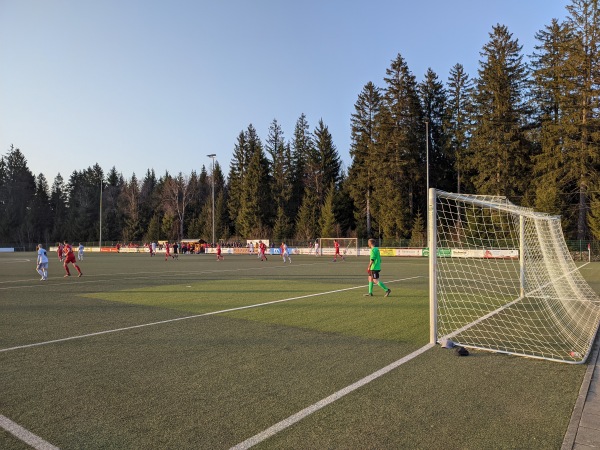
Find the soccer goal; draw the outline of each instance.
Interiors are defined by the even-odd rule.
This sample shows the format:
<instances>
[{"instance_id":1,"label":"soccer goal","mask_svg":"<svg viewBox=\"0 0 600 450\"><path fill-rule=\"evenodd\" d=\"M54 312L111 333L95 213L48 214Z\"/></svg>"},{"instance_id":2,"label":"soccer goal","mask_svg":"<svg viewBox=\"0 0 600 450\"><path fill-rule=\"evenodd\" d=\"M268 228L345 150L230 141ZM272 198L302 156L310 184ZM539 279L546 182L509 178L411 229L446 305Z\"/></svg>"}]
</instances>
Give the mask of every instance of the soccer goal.
<instances>
[{"instance_id":1,"label":"soccer goal","mask_svg":"<svg viewBox=\"0 0 600 450\"><path fill-rule=\"evenodd\" d=\"M344 256L358 256L358 238L319 238L319 251L321 255L333 256L335 253L335 241L338 241L340 250L340 254Z\"/></svg>"},{"instance_id":2,"label":"soccer goal","mask_svg":"<svg viewBox=\"0 0 600 450\"><path fill-rule=\"evenodd\" d=\"M515 205L501 197L456 194L430 189L428 211L429 274L430 280L430 341L434 343L443 339L449 339L461 346L574 364L584 363L590 353L600 321L600 299L582 277L569 252L564 239L559 216L553 216Z\"/></svg>"}]
</instances>

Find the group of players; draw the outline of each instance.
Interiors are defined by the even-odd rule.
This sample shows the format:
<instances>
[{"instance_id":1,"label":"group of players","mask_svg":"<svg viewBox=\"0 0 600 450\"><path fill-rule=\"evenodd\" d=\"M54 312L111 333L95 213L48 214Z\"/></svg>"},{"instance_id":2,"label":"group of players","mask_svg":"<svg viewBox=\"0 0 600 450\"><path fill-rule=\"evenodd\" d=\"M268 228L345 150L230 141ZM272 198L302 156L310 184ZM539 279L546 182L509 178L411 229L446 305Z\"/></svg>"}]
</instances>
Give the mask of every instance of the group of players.
<instances>
[{"instance_id":1,"label":"group of players","mask_svg":"<svg viewBox=\"0 0 600 450\"><path fill-rule=\"evenodd\" d=\"M372 296L375 283L385 291L385 297L389 296L391 291L379 278L381 262L381 258L379 250L374 239L369 239L368 243L370 250L370 255L369 264L367 269L369 285L369 290L366 296ZM57 246L57 252L58 258L63 264L66 273L64 277L70 277L71 275L68 265L72 264L78 272L78 278L83 275L78 263L77 265L73 247L66 240L64 243ZM48 258L47 253L42 244L38 244L37 249L36 271L41 275L40 281L47 281L48 273ZM165 246L165 261L169 258L178 259L178 247L177 242L171 245L167 242ZM280 246L280 252L284 263L288 262L292 262L288 247L283 241ZM267 261L266 251L268 246L261 240L258 246L258 258L262 261ZM344 256L340 252L339 242L334 239L334 245L335 251L333 262L337 261L338 256L344 261ZM216 250L217 261L225 260L219 243ZM80 243L78 249L78 257L79 261L83 261L84 246ZM151 256L155 255L155 248L150 247ZM315 245L315 255L319 255L317 243ZM174 251L171 256L171 249Z\"/></svg>"},{"instance_id":2,"label":"group of players","mask_svg":"<svg viewBox=\"0 0 600 450\"><path fill-rule=\"evenodd\" d=\"M82 270L76 262L76 260L72 245L65 241L57 245L57 255L60 262L62 262L66 273L64 277L70 277L71 275L68 264L72 264L78 272L78 277L82 277ZM46 250L44 249L42 244L38 244L37 249L36 271L41 275L40 281L46 281L48 277L48 265L49 261ZM78 249L78 256L79 262L83 260L84 247L80 242Z\"/></svg>"}]
</instances>

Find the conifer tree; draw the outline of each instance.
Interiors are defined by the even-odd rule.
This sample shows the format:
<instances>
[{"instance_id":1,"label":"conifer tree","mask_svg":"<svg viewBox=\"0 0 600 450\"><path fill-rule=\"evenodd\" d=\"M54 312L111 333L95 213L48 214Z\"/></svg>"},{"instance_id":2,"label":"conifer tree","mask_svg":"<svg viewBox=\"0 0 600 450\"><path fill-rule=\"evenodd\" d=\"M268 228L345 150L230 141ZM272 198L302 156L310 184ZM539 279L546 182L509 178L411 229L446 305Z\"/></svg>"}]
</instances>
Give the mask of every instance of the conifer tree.
<instances>
[{"instance_id":1,"label":"conifer tree","mask_svg":"<svg viewBox=\"0 0 600 450\"><path fill-rule=\"evenodd\" d=\"M456 175L456 193L464 192L465 187L463 181L465 169L465 152L468 147L469 135L469 106L472 94L473 84L471 80L461 64L457 64L451 69L448 81L448 97L445 130L448 137L447 143L449 152L454 162L454 171Z\"/></svg>"},{"instance_id":2,"label":"conifer tree","mask_svg":"<svg viewBox=\"0 0 600 450\"><path fill-rule=\"evenodd\" d=\"M247 170L241 187L240 208L236 218L236 235L248 237L255 236L266 238L270 232L274 215L271 192L270 170L269 163L264 153L262 144L253 127L250 126L246 135L249 156Z\"/></svg>"},{"instance_id":3,"label":"conifer tree","mask_svg":"<svg viewBox=\"0 0 600 450\"><path fill-rule=\"evenodd\" d=\"M490 41L483 47L478 79L474 90L473 101L474 114L473 118L474 126L468 152L469 166L474 171L472 182L478 194L502 195L512 199L524 195L529 184L530 162L530 146L526 139L522 129L526 116L525 90L527 79L527 69L522 61L521 48L517 39L513 39L506 26L496 25L490 35Z\"/></svg>"},{"instance_id":4,"label":"conifer tree","mask_svg":"<svg viewBox=\"0 0 600 450\"><path fill-rule=\"evenodd\" d=\"M50 240L50 234L52 225L50 205L49 188L47 181L43 173L41 173L36 177L35 184L35 194L28 212L27 221L31 230L29 242L33 242L44 243L46 248Z\"/></svg>"},{"instance_id":5,"label":"conifer tree","mask_svg":"<svg viewBox=\"0 0 600 450\"><path fill-rule=\"evenodd\" d=\"M228 200L228 206L229 214L235 228L237 229L238 215L240 211L243 192L243 185L248 167L250 150L247 140L248 132L241 131L238 136L237 141L234 147L228 178L228 189L229 193ZM252 125L249 126L249 130L252 126Z\"/></svg>"},{"instance_id":6,"label":"conifer tree","mask_svg":"<svg viewBox=\"0 0 600 450\"><path fill-rule=\"evenodd\" d=\"M26 218L28 208L33 200L35 195L35 177L28 167L26 158L20 150L11 146L10 152L1 159L5 162L0 170L0 234L6 242L11 242L23 245L27 243Z\"/></svg>"},{"instance_id":7,"label":"conifer tree","mask_svg":"<svg viewBox=\"0 0 600 450\"><path fill-rule=\"evenodd\" d=\"M51 236L51 240L56 242L61 240L63 226L66 220L67 200L67 192L63 177L58 173L54 180L51 190L50 198L51 220L52 227Z\"/></svg>"},{"instance_id":8,"label":"conifer tree","mask_svg":"<svg viewBox=\"0 0 600 450\"><path fill-rule=\"evenodd\" d=\"M565 70L569 44L574 39L568 27L554 19L550 25L536 33L536 38L539 42L532 57L532 100L536 112L535 119L538 129L537 150L533 156L533 182L536 190L535 201L536 209L547 213L560 214L565 209L567 197L561 195L563 175L563 111L567 109L568 100L564 94L574 88L572 78L566 75Z\"/></svg>"},{"instance_id":9,"label":"conifer tree","mask_svg":"<svg viewBox=\"0 0 600 450\"><path fill-rule=\"evenodd\" d=\"M317 237L319 233L318 220L317 212L319 208L319 203L315 192L306 187L302 202L296 220L296 238L305 241L309 241Z\"/></svg>"},{"instance_id":10,"label":"conifer tree","mask_svg":"<svg viewBox=\"0 0 600 450\"><path fill-rule=\"evenodd\" d=\"M139 240L141 238L142 230L140 222L140 189L137 178L133 172L131 179L123 184L119 200L119 207L123 214L125 226L124 225L122 238L124 242L130 242Z\"/></svg>"},{"instance_id":11,"label":"conifer tree","mask_svg":"<svg viewBox=\"0 0 600 450\"><path fill-rule=\"evenodd\" d=\"M269 129L269 134L267 138L265 147L271 159L272 181L272 188L273 198L277 212L277 217L279 232L285 231L289 233L289 222L283 217L293 213L289 206L293 190L292 162L290 146L285 143L283 132L276 119L274 120ZM280 228L284 223L288 223L284 228ZM285 235L280 238L290 237Z\"/></svg>"},{"instance_id":12,"label":"conifer tree","mask_svg":"<svg viewBox=\"0 0 600 450\"><path fill-rule=\"evenodd\" d=\"M377 160L375 156L376 149L375 122L379 114L382 100L380 90L372 82L368 82L363 88L354 106L355 110L351 118L351 144L350 153L352 160L348 175L349 192L357 208L356 213L356 221L364 232L364 237L371 236L371 200L374 178L377 172Z\"/></svg>"},{"instance_id":13,"label":"conifer tree","mask_svg":"<svg viewBox=\"0 0 600 450\"><path fill-rule=\"evenodd\" d=\"M337 237L336 228L337 224L334 211L334 203L336 192L335 184L332 182L329 186L325 199L320 211L319 225L321 237Z\"/></svg>"},{"instance_id":14,"label":"conifer tree","mask_svg":"<svg viewBox=\"0 0 600 450\"><path fill-rule=\"evenodd\" d=\"M417 205L425 198L424 167L425 156L424 117L417 90L416 80L402 56L398 55L386 71L383 104L377 119L377 151L376 158L378 166L374 184L374 200L376 211L376 219L383 237L398 239L407 235L410 231L411 217L415 214Z\"/></svg>"},{"instance_id":15,"label":"conifer tree","mask_svg":"<svg viewBox=\"0 0 600 450\"><path fill-rule=\"evenodd\" d=\"M429 174L429 186L448 191L452 189L455 177L453 170L454 162L448 150L449 137L446 133L445 126L447 122L447 93L442 82L438 80L437 74L430 67L426 73L424 81L418 86L425 118L427 124L425 128L428 135L424 138L428 139L428 146ZM426 209L423 201L421 208ZM425 194L424 201L427 198Z\"/></svg>"},{"instance_id":16,"label":"conifer tree","mask_svg":"<svg viewBox=\"0 0 600 450\"><path fill-rule=\"evenodd\" d=\"M574 81L575 89L570 92L570 100L564 112L563 120L564 124L563 131L565 138L563 146L564 164L563 185L572 186L572 191L577 192L576 205L577 214L576 239L586 239L588 234L586 218L589 206L589 191L596 186L600 186L599 173L600 165L598 147L600 143L600 116L599 110L600 86L598 82L600 75L600 10L597 0L574 0L567 6L568 14L566 23L573 32L573 37L567 58L568 77Z\"/></svg>"},{"instance_id":17,"label":"conifer tree","mask_svg":"<svg viewBox=\"0 0 600 450\"><path fill-rule=\"evenodd\" d=\"M301 205L306 185L306 166L311 154L312 154L314 145L312 136L310 132L310 128L305 115L301 114L295 125L294 133L291 145L291 155L292 165L291 169L292 175L292 191L289 206L290 211L297 212Z\"/></svg>"}]
</instances>

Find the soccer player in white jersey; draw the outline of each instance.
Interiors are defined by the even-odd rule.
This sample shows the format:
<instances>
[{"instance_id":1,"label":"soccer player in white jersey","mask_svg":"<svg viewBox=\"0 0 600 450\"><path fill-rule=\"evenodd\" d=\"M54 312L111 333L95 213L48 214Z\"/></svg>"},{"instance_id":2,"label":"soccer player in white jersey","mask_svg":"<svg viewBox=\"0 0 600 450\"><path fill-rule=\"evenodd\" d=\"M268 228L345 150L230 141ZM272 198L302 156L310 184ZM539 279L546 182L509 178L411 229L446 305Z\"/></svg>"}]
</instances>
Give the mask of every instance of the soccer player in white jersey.
<instances>
[{"instance_id":1,"label":"soccer player in white jersey","mask_svg":"<svg viewBox=\"0 0 600 450\"><path fill-rule=\"evenodd\" d=\"M83 244L81 243L79 243L78 252L78 260L81 261L83 260L84 248Z\"/></svg>"},{"instance_id":2,"label":"soccer player in white jersey","mask_svg":"<svg viewBox=\"0 0 600 450\"><path fill-rule=\"evenodd\" d=\"M281 252L284 264L286 261L286 257L291 265L291 261L292 262L287 245L283 242L282 241L281 248Z\"/></svg>"},{"instance_id":3,"label":"soccer player in white jersey","mask_svg":"<svg viewBox=\"0 0 600 450\"><path fill-rule=\"evenodd\" d=\"M38 250L37 262L35 263L37 264L36 268L37 272L41 275L40 281L44 281L47 280L48 272L48 260L47 256L46 251L43 247L42 244L38 244L37 248Z\"/></svg>"}]
</instances>

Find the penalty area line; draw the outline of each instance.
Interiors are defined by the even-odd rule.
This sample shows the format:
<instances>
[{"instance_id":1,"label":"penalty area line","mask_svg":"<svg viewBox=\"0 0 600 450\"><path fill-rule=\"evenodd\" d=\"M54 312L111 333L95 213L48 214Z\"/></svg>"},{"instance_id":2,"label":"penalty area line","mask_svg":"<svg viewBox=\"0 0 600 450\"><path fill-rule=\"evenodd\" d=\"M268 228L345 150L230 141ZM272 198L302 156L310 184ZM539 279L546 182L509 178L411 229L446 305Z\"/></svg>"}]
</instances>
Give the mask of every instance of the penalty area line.
<instances>
[{"instance_id":1,"label":"penalty area line","mask_svg":"<svg viewBox=\"0 0 600 450\"><path fill-rule=\"evenodd\" d=\"M0 427L20 440L37 450L59 450L59 448L51 444L9 419L3 415L0 415Z\"/></svg>"},{"instance_id":2,"label":"penalty area line","mask_svg":"<svg viewBox=\"0 0 600 450\"><path fill-rule=\"evenodd\" d=\"M46 345L80 339L118 332L137 329L191 319L210 316L264 306L307 298L314 297L358 289L366 287L365 285L352 287L317 293L266 302L238 307L215 311L170 319L142 324L102 331L41 342L0 349L0 353L21 349ZM409 280L423 277L421 276L415 276L406 278L389 281L386 283L391 283Z\"/></svg>"},{"instance_id":3,"label":"penalty area line","mask_svg":"<svg viewBox=\"0 0 600 450\"><path fill-rule=\"evenodd\" d=\"M246 440L234 446L229 450L246 450L258 444L291 426L308 416L363 386L395 369L405 363L420 355L435 345L430 343L417 350L350 385L319 401L279 422L265 430Z\"/></svg>"}]
</instances>

